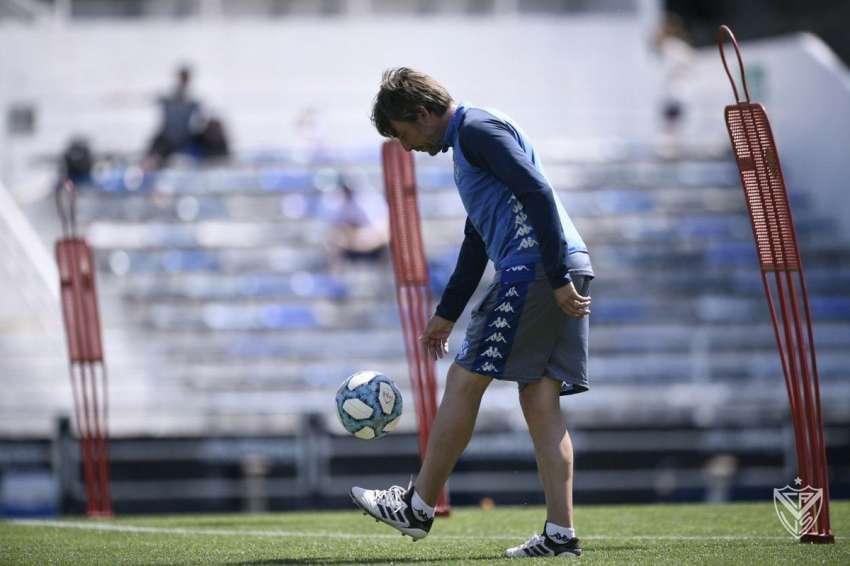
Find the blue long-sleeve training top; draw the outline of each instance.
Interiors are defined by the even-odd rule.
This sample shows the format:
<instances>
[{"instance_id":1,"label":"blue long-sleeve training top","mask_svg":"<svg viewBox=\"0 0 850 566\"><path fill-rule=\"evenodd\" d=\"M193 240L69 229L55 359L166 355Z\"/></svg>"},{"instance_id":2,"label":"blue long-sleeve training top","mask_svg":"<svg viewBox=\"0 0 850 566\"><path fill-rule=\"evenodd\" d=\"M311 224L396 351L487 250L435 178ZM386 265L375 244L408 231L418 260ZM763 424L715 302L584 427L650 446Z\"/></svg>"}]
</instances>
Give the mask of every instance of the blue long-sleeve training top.
<instances>
[{"instance_id":1,"label":"blue long-sleeve training top","mask_svg":"<svg viewBox=\"0 0 850 566\"><path fill-rule=\"evenodd\" d=\"M551 186L529 140L507 116L493 110L459 105L451 118L443 139L443 151L453 150L454 178L467 214L464 238L456 266L436 311L438 316L454 321L459 317L478 284L489 258L498 270L517 265L541 262L551 287L556 289L570 282L570 273L593 276L593 272L587 248Z\"/></svg>"}]
</instances>

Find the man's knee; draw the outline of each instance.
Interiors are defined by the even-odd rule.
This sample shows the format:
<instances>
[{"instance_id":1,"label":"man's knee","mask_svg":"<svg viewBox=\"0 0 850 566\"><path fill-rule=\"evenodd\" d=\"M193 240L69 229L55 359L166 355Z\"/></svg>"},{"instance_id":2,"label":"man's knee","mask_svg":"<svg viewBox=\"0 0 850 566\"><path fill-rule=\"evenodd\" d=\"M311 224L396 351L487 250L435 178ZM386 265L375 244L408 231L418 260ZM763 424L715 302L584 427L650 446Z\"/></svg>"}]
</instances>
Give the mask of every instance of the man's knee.
<instances>
[{"instance_id":1,"label":"man's knee","mask_svg":"<svg viewBox=\"0 0 850 566\"><path fill-rule=\"evenodd\" d=\"M551 410L560 410L560 383L545 377L536 381L525 384L519 389L519 396L521 407L526 414L532 413L545 413Z\"/></svg>"}]
</instances>

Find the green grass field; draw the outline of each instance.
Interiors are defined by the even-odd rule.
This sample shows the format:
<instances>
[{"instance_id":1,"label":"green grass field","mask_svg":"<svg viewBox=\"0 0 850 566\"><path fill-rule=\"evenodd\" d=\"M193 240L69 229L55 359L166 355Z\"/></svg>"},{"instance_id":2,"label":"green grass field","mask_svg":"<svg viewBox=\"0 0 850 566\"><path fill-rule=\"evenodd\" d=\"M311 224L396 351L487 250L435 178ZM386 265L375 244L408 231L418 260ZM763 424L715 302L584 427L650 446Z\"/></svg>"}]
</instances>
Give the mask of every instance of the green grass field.
<instances>
[{"instance_id":1,"label":"green grass field","mask_svg":"<svg viewBox=\"0 0 850 566\"><path fill-rule=\"evenodd\" d=\"M330 512L300 512L253 515L236 514L224 515L123 517L111 520L72 519L47 522L0 522L0 564L139 565L221 564L226 565L327 564L492 564L515 561L500 558L503 549L521 542L542 527L543 509L536 507L499 507L486 511L473 508L457 508L449 519L438 520L428 538L415 543L356 511ZM783 530L771 504L599 506L579 506L575 515L584 550L582 564L850 564L850 501L833 502L831 516L837 542L833 545L801 545Z\"/></svg>"}]
</instances>

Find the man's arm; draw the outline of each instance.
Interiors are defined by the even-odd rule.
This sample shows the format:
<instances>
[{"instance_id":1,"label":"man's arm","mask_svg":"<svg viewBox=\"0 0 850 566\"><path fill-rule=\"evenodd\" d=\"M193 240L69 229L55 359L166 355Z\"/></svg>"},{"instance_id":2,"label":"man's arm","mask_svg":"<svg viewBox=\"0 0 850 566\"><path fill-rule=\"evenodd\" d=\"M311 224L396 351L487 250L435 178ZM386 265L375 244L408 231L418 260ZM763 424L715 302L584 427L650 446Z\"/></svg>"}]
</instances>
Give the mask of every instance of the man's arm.
<instances>
[{"instance_id":1,"label":"man's arm","mask_svg":"<svg viewBox=\"0 0 850 566\"><path fill-rule=\"evenodd\" d=\"M447 341L455 322L464 309L480 280L488 260L484 243L471 221L467 218L465 229L465 236L454 271L444 292L440 303L419 339L429 356L435 359L440 358L448 351Z\"/></svg>"},{"instance_id":2,"label":"man's arm","mask_svg":"<svg viewBox=\"0 0 850 566\"><path fill-rule=\"evenodd\" d=\"M467 160L475 166L489 170L506 185L522 204L537 238L544 269L552 289L556 289L570 282L566 261L567 244L554 199L554 193L545 178L531 161L508 126L497 119L471 122L460 131L461 146Z\"/></svg>"},{"instance_id":3,"label":"man's arm","mask_svg":"<svg viewBox=\"0 0 850 566\"><path fill-rule=\"evenodd\" d=\"M478 285L485 269L488 259L484 242L480 235L469 219L467 218L464 231L465 237L461 247L455 269L443 293L440 303L437 307L435 314L454 323L460 316Z\"/></svg>"}]
</instances>

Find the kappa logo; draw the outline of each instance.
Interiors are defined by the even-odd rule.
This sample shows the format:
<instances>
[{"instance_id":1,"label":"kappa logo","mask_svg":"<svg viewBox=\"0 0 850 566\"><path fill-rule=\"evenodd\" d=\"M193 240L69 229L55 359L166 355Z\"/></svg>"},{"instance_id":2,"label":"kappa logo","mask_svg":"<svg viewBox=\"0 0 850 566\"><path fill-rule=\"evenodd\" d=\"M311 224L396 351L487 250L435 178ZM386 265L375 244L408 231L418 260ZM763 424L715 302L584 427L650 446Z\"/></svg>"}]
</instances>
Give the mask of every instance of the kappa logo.
<instances>
[{"instance_id":1,"label":"kappa logo","mask_svg":"<svg viewBox=\"0 0 850 566\"><path fill-rule=\"evenodd\" d=\"M565 543L571 540L567 536L561 533L556 532L551 534L547 532L546 535L548 538L558 543Z\"/></svg>"},{"instance_id":2,"label":"kappa logo","mask_svg":"<svg viewBox=\"0 0 850 566\"><path fill-rule=\"evenodd\" d=\"M523 212L524 213L516 214L514 222L515 226L525 225L527 218L527 214Z\"/></svg>"},{"instance_id":3,"label":"kappa logo","mask_svg":"<svg viewBox=\"0 0 850 566\"><path fill-rule=\"evenodd\" d=\"M503 358L503 356L495 347L491 346L480 355L488 357L499 359Z\"/></svg>"},{"instance_id":4,"label":"kappa logo","mask_svg":"<svg viewBox=\"0 0 850 566\"><path fill-rule=\"evenodd\" d=\"M496 367L493 363L489 362L486 362L480 366L476 371L481 372L492 372L496 371Z\"/></svg>"},{"instance_id":5,"label":"kappa logo","mask_svg":"<svg viewBox=\"0 0 850 566\"><path fill-rule=\"evenodd\" d=\"M513 286L505 293L505 297L517 297L520 295L519 294L515 286Z\"/></svg>"},{"instance_id":6,"label":"kappa logo","mask_svg":"<svg viewBox=\"0 0 850 566\"><path fill-rule=\"evenodd\" d=\"M515 312L513 307L512 306L509 302L505 301L495 308L495 310L500 312L511 313Z\"/></svg>"},{"instance_id":7,"label":"kappa logo","mask_svg":"<svg viewBox=\"0 0 850 566\"><path fill-rule=\"evenodd\" d=\"M814 488L808 485L799 489L792 488L789 484L783 488L774 490L774 504L776 513L785 529L794 537L799 539L803 535L811 531L817 520L822 508L823 492L822 488ZM798 486L802 485L802 480L798 477L793 481Z\"/></svg>"},{"instance_id":8,"label":"kappa logo","mask_svg":"<svg viewBox=\"0 0 850 566\"><path fill-rule=\"evenodd\" d=\"M519 248L520 250L530 248L538 244L538 242L532 237L525 237L520 243Z\"/></svg>"},{"instance_id":9,"label":"kappa logo","mask_svg":"<svg viewBox=\"0 0 850 566\"><path fill-rule=\"evenodd\" d=\"M486 342L507 343L507 341L501 332L495 332L485 339Z\"/></svg>"},{"instance_id":10,"label":"kappa logo","mask_svg":"<svg viewBox=\"0 0 850 566\"><path fill-rule=\"evenodd\" d=\"M418 509L414 506L410 506L414 514L419 521L423 521L424 522L428 520L429 518L427 514L424 510Z\"/></svg>"},{"instance_id":11,"label":"kappa logo","mask_svg":"<svg viewBox=\"0 0 850 566\"><path fill-rule=\"evenodd\" d=\"M517 203L513 205L512 211L515 215L525 209L521 203L517 202Z\"/></svg>"},{"instance_id":12,"label":"kappa logo","mask_svg":"<svg viewBox=\"0 0 850 566\"><path fill-rule=\"evenodd\" d=\"M532 232L532 228L529 226L524 224L518 228L515 234L515 238L526 236Z\"/></svg>"},{"instance_id":13,"label":"kappa logo","mask_svg":"<svg viewBox=\"0 0 850 566\"><path fill-rule=\"evenodd\" d=\"M525 265L518 265L516 266L510 267L505 269L505 271L513 272L526 271L530 271L529 267Z\"/></svg>"},{"instance_id":14,"label":"kappa logo","mask_svg":"<svg viewBox=\"0 0 850 566\"><path fill-rule=\"evenodd\" d=\"M494 321L489 324L489 327L493 327L501 329L510 328L510 325L507 320L502 317L497 317Z\"/></svg>"}]
</instances>

